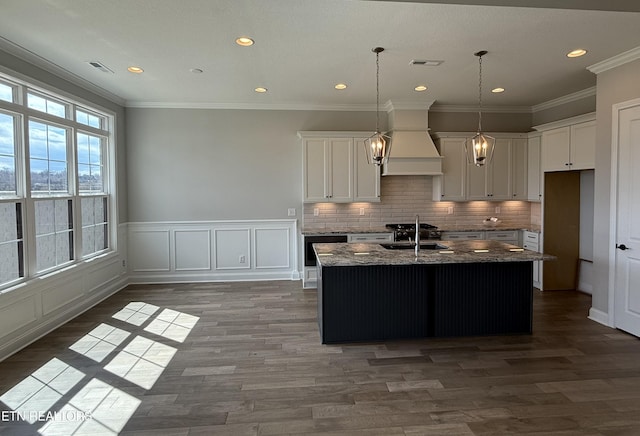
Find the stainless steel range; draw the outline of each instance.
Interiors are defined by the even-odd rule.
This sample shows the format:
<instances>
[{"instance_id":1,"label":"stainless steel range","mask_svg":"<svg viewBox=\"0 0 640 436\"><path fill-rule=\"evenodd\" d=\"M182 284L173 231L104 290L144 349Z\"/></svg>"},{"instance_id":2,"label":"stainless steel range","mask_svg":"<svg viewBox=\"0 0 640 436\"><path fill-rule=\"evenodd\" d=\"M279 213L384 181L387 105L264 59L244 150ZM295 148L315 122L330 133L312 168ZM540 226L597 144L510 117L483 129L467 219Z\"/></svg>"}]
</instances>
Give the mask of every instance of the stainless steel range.
<instances>
[{"instance_id":1,"label":"stainless steel range","mask_svg":"<svg viewBox=\"0 0 640 436\"><path fill-rule=\"evenodd\" d=\"M415 223L401 223L397 224L386 224L385 227L394 230L394 235L395 241L415 241ZM442 231L438 230L436 226L424 223L420 223L420 235L419 233L420 240L440 240L442 236Z\"/></svg>"}]
</instances>

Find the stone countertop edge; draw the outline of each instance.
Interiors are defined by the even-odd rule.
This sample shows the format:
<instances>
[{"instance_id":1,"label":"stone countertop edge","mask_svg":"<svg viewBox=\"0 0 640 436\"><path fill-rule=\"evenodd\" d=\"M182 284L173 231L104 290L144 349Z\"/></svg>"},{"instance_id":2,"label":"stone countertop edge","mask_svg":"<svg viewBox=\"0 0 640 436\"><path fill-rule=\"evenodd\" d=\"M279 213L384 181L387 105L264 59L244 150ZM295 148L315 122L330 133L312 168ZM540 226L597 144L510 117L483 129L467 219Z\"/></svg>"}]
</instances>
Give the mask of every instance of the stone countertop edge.
<instances>
[{"instance_id":1,"label":"stone countertop edge","mask_svg":"<svg viewBox=\"0 0 640 436\"><path fill-rule=\"evenodd\" d=\"M555 260L555 256L539 253L497 241L489 240L472 240L468 241L436 241L448 248L434 250L422 249L417 257L412 249L402 249L398 250L386 249L382 245L373 243L317 243L313 245L319 265L323 267L344 266L408 265L420 264L474 263L497 262L546 261Z\"/></svg>"}]
</instances>

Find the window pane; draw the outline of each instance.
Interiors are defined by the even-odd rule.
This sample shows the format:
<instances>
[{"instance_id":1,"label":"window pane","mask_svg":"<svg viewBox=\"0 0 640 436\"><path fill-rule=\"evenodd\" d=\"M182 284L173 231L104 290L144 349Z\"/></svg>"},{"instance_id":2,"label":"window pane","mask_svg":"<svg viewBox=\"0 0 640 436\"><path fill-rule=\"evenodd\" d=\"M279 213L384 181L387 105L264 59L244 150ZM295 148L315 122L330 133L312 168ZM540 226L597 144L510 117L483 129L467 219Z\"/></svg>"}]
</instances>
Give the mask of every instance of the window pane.
<instances>
[{"instance_id":1,"label":"window pane","mask_svg":"<svg viewBox=\"0 0 640 436\"><path fill-rule=\"evenodd\" d=\"M6 114L0 113L0 195L17 195L15 160L15 129L16 117Z\"/></svg>"},{"instance_id":2,"label":"window pane","mask_svg":"<svg viewBox=\"0 0 640 436\"><path fill-rule=\"evenodd\" d=\"M68 262L74 258L73 253L73 241L72 200L68 199L57 199L55 200L36 200L35 205L36 237L36 266L38 271L42 271Z\"/></svg>"},{"instance_id":3,"label":"window pane","mask_svg":"<svg viewBox=\"0 0 640 436\"><path fill-rule=\"evenodd\" d=\"M0 113L0 154L14 156L15 152L15 117L8 114Z\"/></svg>"},{"instance_id":4,"label":"window pane","mask_svg":"<svg viewBox=\"0 0 640 436\"><path fill-rule=\"evenodd\" d=\"M108 245L107 202L107 197L82 197L81 202L82 226L82 236L83 256L89 255L107 249Z\"/></svg>"},{"instance_id":5,"label":"window pane","mask_svg":"<svg viewBox=\"0 0 640 436\"><path fill-rule=\"evenodd\" d=\"M0 203L0 286L25 276L24 275L24 262L22 224L22 203L10 202L8 203Z\"/></svg>"},{"instance_id":6,"label":"window pane","mask_svg":"<svg viewBox=\"0 0 640 436\"><path fill-rule=\"evenodd\" d=\"M95 136L89 136L90 146L90 163L97 165L102 165L102 142L100 138Z\"/></svg>"},{"instance_id":7,"label":"window pane","mask_svg":"<svg viewBox=\"0 0 640 436\"><path fill-rule=\"evenodd\" d=\"M93 127L98 128L102 128L102 117L101 117L79 109L76 109L76 122Z\"/></svg>"},{"instance_id":8,"label":"window pane","mask_svg":"<svg viewBox=\"0 0 640 436\"><path fill-rule=\"evenodd\" d=\"M28 93L27 98L29 108L33 109L63 118L66 118L67 105L53 99L47 98L36 94Z\"/></svg>"},{"instance_id":9,"label":"window pane","mask_svg":"<svg viewBox=\"0 0 640 436\"><path fill-rule=\"evenodd\" d=\"M84 163L82 164L90 163L89 150L89 136L85 134L79 133L77 135L77 145L78 163Z\"/></svg>"},{"instance_id":10,"label":"window pane","mask_svg":"<svg viewBox=\"0 0 640 436\"><path fill-rule=\"evenodd\" d=\"M68 192L67 155L67 130L59 127L33 121L29 121L29 140L30 148L29 152L31 159L31 192Z\"/></svg>"},{"instance_id":11,"label":"window pane","mask_svg":"<svg viewBox=\"0 0 640 436\"><path fill-rule=\"evenodd\" d=\"M11 102L13 102L14 98L13 87L8 85L4 83L0 83L0 100Z\"/></svg>"}]
</instances>

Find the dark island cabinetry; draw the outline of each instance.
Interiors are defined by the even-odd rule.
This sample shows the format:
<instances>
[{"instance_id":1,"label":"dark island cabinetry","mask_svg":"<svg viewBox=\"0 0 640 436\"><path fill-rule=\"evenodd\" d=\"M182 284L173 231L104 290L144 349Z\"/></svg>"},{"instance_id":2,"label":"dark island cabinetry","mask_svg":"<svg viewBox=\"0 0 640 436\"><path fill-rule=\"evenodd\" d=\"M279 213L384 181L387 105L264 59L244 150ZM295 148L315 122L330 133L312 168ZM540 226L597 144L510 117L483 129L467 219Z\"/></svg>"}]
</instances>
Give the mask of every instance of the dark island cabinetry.
<instances>
[{"instance_id":1,"label":"dark island cabinetry","mask_svg":"<svg viewBox=\"0 0 640 436\"><path fill-rule=\"evenodd\" d=\"M532 330L532 261L506 262L410 264L406 265L380 265L318 266L318 322L323 343L370 341L432 337L445 337L506 334L529 334Z\"/></svg>"}]
</instances>

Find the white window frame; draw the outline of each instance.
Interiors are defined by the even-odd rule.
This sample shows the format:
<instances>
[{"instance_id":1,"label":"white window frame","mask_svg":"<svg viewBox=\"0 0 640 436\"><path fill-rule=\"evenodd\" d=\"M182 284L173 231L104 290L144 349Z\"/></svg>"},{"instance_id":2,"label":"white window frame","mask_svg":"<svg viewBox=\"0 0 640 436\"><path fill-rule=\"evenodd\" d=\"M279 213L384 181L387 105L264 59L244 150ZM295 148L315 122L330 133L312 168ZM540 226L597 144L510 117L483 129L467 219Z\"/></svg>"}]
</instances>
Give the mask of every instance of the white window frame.
<instances>
[{"instance_id":1,"label":"white window frame","mask_svg":"<svg viewBox=\"0 0 640 436\"><path fill-rule=\"evenodd\" d=\"M3 196L0 201L22 203L23 255L24 277L4 283L0 283L0 293L18 289L20 284L41 276L53 274L70 266L102 256L112 255L117 252L118 246L117 194L116 187L116 122L116 113L101 106L27 77L0 66L0 81L14 88L14 102L0 101L0 110L19 116L19 124L16 134L16 196ZM30 120L56 125L67 129L67 159L68 193L38 195L38 192L32 194L30 184L30 162L28 138ZM74 259L63 264L41 271L36 269L35 200L71 198L73 206ZM77 131L102 138L102 191L80 192L78 178L77 155ZM83 255L82 234L81 198L90 197L107 197L107 248ZM28 92L66 105L66 118L29 108L27 97ZM100 129L76 121L76 109L100 118Z\"/></svg>"}]
</instances>

